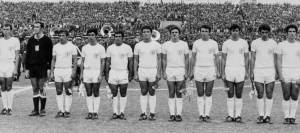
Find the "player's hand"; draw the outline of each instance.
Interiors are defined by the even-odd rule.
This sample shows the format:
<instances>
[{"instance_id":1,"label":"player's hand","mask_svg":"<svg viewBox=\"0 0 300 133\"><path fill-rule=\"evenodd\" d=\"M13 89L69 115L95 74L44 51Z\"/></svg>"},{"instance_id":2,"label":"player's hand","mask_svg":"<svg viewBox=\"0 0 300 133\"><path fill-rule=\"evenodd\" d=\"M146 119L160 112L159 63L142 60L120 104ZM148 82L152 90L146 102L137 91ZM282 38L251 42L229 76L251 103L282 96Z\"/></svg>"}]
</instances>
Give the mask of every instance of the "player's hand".
<instances>
[{"instance_id":1,"label":"player's hand","mask_svg":"<svg viewBox=\"0 0 300 133\"><path fill-rule=\"evenodd\" d=\"M222 80L225 81L226 81L226 75L224 73L222 76Z\"/></svg>"},{"instance_id":2,"label":"player's hand","mask_svg":"<svg viewBox=\"0 0 300 133\"><path fill-rule=\"evenodd\" d=\"M47 77L50 77L51 76L51 72L48 68L47 73Z\"/></svg>"},{"instance_id":3,"label":"player's hand","mask_svg":"<svg viewBox=\"0 0 300 133\"><path fill-rule=\"evenodd\" d=\"M102 74L100 74L98 78L98 82L101 83L102 81Z\"/></svg>"},{"instance_id":4,"label":"player's hand","mask_svg":"<svg viewBox=\"0 0 300 133\"><path fill-rule=\"evenodd\" d=\"M245 74L245 79L246 81L249 77L249 73L247 71Z\"/></svg>"},{"instance_id":5,"label":"player's hand","mask_svg":"<svg viewBox=\"0 0 300 133\"><path fill-rule=\"evenodd\" d=\"M14 77L14 75L18 75L18 71L16 70L14 70L13 75Z\"/></svg>"},{"instance_id":6,"label":"player's hand","mask_svg":"<svg viewBox=\"0 0 300 133\"><path fill-rule=\"evenodd\" d=\"M73 80L76 76L76 71L73 71L71 77Z\"/></svg>"},{"instance_id":7,"label":"player's hand","mask_svg":"<svg viewBox=\"0 0 300 133\"><path fill-rule=\"evenodd\" d=\"M50 76L50 78L54 80L54 73L52 72Z\"/></svg>"},{"instance_id":8,"label":"player's hand","mask_svg":"<svg viewBox=\"0 0 300 133\"><path fill-rule=\"evenodd\" d=\"M251 73L250 76L250 80L254 81L254 73Z\"/></svg>"},{"instance_id":9,"label":"player's hand","mask_svg":"<svg viewBox=\"0 0 300 133\"><path fill-rule=\"evenodd\" d=\"M163 79L166 80L167 80L167 76L166 73L163 73Z\"/></svg>"},{"instance_id":10,"label":"player's hand","mask_svg":"<svg viewBox=\"0 0 300 133\"><path fill-rule=\"evenodd\" d=\"M79 77L80 81L83 81L83 74L80 74L80 79Z\"/></svg>"},{"instance_id":11,"label":"player's hand","mask_svg":"<svg viewBox=\"0 0 300 133\"><path fill-rule=\"evenodd\" d=\"M156 78L158 81L161 79L161 74L159 73L157 73Z\"/></svg>"},{"instance_id":12,"label":"player's hand","mask_svg":"<svg viewBox=\"0 0 300 133\"><path fill-rule=\"evenodd\" d=\"M194 71L191 71L190 76L189 75L190 80L193 80L194 78Z\"/></svg>"},{"instance_id":13,"label":"player's hand","mask_svg":"<svg viewBox=\"0 0 300 133\"><path fill-rule=\"evenodd\" d=\"M108 84L109 75L107 75L106 74L105 79Z\"/></svg>"},{"instance_id":14,"label":"player's hand","mask_svg":"<svg viewBox=\"0 0 300 133\"><path fill-rule=\"evenodd\" d=\"M276 72L275 76L275 80L278 80L279 78L278 74Z\"/></svg>"},{"instance_id":15,"label":"player's hand","mask_svg":"<svg viewBox=\"0 0 300 133\"><path fill-rule=\"evenodd\" d=\"M219 79L221 78L221 74L220 73L216 73L216 78Z\"/></svg>"},{"instance_id":16,"label":"player's hand","mask_svg":"<svg viewBox=\"0 0 300 133\"><path fill-rule=\"evenodd\" d=\"M283 76L279 76L279 81L284 82L284 80Z\"/></svg>"},{"instance_id":17,"label":"player's hand","mask_svg":"<svg viewBox=\"0 0 300 133\"><path fill-rule=\"evenodd\" d=\"M128 81L131 82L133 78L130 74L128 77Z\"/></svg>"},{"instance_id":18,"label":"player's hand","mask_svg":"<svg viewBox=\"0 0 300 133\"><path fill-rule=\"evenodd\" d=\"M137 82L139 82L138 74L135 74L134 76L134 80Z\"/></svg>"},{"instance_id":19,"label":"player's hand","mask_svg":"<svg viewBox=\"0 0 300 133\"><path fill-rule=\"evenodd\" d=\"M185 73L184 78L184 80L187 80L189 76L188 73Z\"/></svg>"},{"instance_id":20,"label":"player's hand","mask_svg":"<svg viewBox=\"0 0 300 133\"><path fill-rule=\"evenodd\" d=\"M25 73L25 78L29 78L29 70L26 70Z\"/></svg>"}]
</instances>

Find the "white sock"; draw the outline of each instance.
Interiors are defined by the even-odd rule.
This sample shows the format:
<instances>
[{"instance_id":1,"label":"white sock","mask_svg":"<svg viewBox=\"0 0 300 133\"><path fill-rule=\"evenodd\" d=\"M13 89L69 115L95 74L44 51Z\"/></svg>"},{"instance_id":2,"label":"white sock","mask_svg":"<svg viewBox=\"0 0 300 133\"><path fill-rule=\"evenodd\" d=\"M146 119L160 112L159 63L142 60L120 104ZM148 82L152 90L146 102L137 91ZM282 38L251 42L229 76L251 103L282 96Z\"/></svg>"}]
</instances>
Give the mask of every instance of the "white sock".
<instances>
[{"instance_id":1,"label":"white sock","mask_svg":"<svg viewBox=\"0 0 300 133\"><path fill-rule=\"evenodd\" d=\"M140 104L142 113L146 113L147 106L148 100L148 96L146 95L147 96L140 95Z\"/></svg>"},{"instance_id":2,"label":"white sock","mask_svg":"<svg viewBox=\"0 0 300 133\"><path fill-rule=\"evenodd\" d=\"M169 98L168 104L169 104L170 115L175 115L175 98Z\"/></svg>"},{"instance_id":3,"label":"white sock","mask_svg":"<svg viewBox=\"0 0 300 133\"><path fill-rule=\"evenodd\" d=\"M65 111L68 112L69 112L71 107L72 101L72 95L66 95L65 98Z\"/></svg>"},{"instance_id":4,"label":"white sock","mask_svg":"<svg viewBox=\"0 0 300 133\"><path fill-rule=\"evenodd\" d=\"M243 103L242 102L242 98L240 99L236 98L235 100L236 112L236 117L241 116L242 107Z\"/></svg>"},{"instance_id":5,"label":"white sock","mask_svg":"<svg viewBox=\"0 0 300 133\"><path fill-rule=\"evenodd\" d=\"M7 100L8 105L8 108L11 109L12 109L13 102L13 98L14 94L13 90L11 90L7 92L7 96L8 102Z\"/></svg>"},{"instance_id":6,"label":"white sock","mask_svg":"<svg viewBox=\"0 0 300 133\"><path fill-rule=\"evenodd\" d=\"M61 95L56 95L57 104L60 111L65 112L64 109L63 104L64 106L64 97L61 93Z\"/></svg>"},{"instance_id":7,"label":"white sock","mask_svg":"<svg viewBox=\"0 0 300 133\"><path fill-rule=\"evenodd\" d=\"M86 101L88 109L88 112L91 113L93 112L93 97L91 96L86 96Z\"/></svg>"},{"instance_id":8,"label":"white sock","mask_svg":"<svg viewBox=\"0 0 300 133\"><path fill-rule=\"evenodd\" d=\"M125 108L126 106L127 100L127 96L125 97L120 97L120 113L124 113Z\"/></svg>"},{"instance_id":9,"label":"white sock","mask_svg":"<svg viewBox=\"0 0 300 133\"><path fill-rule=\"evenodd\" d=\"M202 115L204 118L204 98L203 97L199 97L198 95L197 100L197 102L199 114L200 117Z\"/></svg>"},{"instance_id":10,"label":"white sock","mask_svg":"<svg viewBox=\"0 0 300 133\"><path fill-rule=\"evenodd\" d=\"M7 97L7 91L2 91L1 94L3 105L5 109L8 109L8 97L7 99L8 95Z\"/></svg>"},{"instance_id":11,"label":"white sock","mask_svg":"<svg viewBox=\"0 0 300 133\"><path fill-rule=\"evenodd\" d=\"M263 98L261 99L257 98L257 106L259 114L259 116L264 116L264 99Z\"/></svg>"},{"instance_id":12,"label":"white sock","mask_svg":"<svg viewBox=\"0 0 300 133\"><path fill-rule=\"evenodd\" d=\"M97 113L97 115L99 110L100 104L100 96L96 97L94 97L94 101L93 102L94 107L93 110L94 108L93 113Z\"/></svg>"},{"instance_id":13,"label":"white sock","mask_svg":"<svg viewBox=\"0 0 300 133\"><path fill-rule=\"evenodd\" d=\"M290 118L290 101L287 101L283 100L282 103L283 110L285 118Z\"/></svg>"},{"instance_id":14,"label":"white sock","mask_svg":"<svg viewBox=\"0 0 300 133\"><path fill-rule=\"evenodd\" d=\"M183 98L176 98L176 103L177 111L177 115L181 115L183 104Z\"/></svg>"},{"instance_id":15,"label":"white sock","mask_svg":"<svg viewBox=\"0 0 300 133\"><path fill-rule=\"evenodd\" d=\"M290 114L290 118L295 118L295 116L298 106L298 99L297 101L291 100L290 106L291 106Z\"/></svg>"},{"instance_id":16,"label":"white sock","mask_svg":"<svg viewBox=\"0 0 300 133\"><path fill-rule=\"evenodd\" d=\"M119 100L118 96L114 97L113 98L113 108L114 114L115 112L118 116L118 104Z\"/></svg>"},{"instance_id":17,"label":"white sock","mask_svg":"<svg viewBox=\"0 0 300 133\"><path fill-rule=\"evenodd\" d=\"M266 116L270 116L273 104L273 97L272 99L268 99L267 97L266 102L266 114L265 112Z\"/></svg>"},{"instance_id":18,"label":"white sock","mask_svg":"<svg viewBox=\"0 0 300 133\"><path fill-rule=\"evenodd\" d=\"M206 95L205 102L205 116L209 116L212 104L212 96L208 97Z\"/></svg>"},{"instance_id":19,"label":"white sock","mask_svg":"<svg viewBox=\"0 0 300 133\"><path fill-rule=\"evenodd\" d=\"M150 109L150 113L155 113L156 105L156 95L152 96L149 95L149 103Z\"/></svg>"},{"instance_id":20,"label":"white sock","mask_svg":"<svg viewBox=\"0 0 300 133\"><path fill-rule=\"evenodd\" d=\"M234 117L234 98L227 98L227 104L228 112L230 117Z\"/></svg>"}]
</instances>

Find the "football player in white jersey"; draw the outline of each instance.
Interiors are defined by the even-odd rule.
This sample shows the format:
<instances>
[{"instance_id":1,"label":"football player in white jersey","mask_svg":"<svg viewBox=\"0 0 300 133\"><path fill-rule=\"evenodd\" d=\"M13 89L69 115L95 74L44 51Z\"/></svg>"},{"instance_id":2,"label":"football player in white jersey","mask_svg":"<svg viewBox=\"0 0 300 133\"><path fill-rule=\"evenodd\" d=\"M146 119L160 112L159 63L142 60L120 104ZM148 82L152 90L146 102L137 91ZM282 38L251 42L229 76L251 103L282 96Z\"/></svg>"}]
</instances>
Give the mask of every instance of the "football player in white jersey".
<instances>
[{"instance_id":1,"label":"football player in white jersey","mask_svg":"<svg viewBox=\"0 0 300 133\"><path fill-rule=\"evenodd\" d=\"M69 34L67 30L61 30L60 29L59 34L60 43L56 44L53 48L53 54L51 66L51 78L55 80L56 94L56 98L59 110L59 111L55 117L57 118L59 117L63 117L67 118L70 117L70 110L72 102L72 78L75 78L76 74L77 64L77 50L75 45L74 45L70 42L68 42L67 38ZM65 96L64 98L63 91L65 89Z\"/></svg>"},{"instance_id":2,"label":"football player in white jersey","mask_svg":"<svg viewBox=\"0 0 300 133\"><path fill-rule=\"evenodd\" d=\"M1 90L2 100L4 108L1 112L2 115L11 115L12 113L13 96L14 94L12 90L13 76L18 74L17 67L17 63L15 64L13 63L19 61L20 43L18 39L14 37L11 36L12 27L10 24L6 24L3 26L3 30L4 38L0 39L0 76Z\"/></svg>"},{"instance_id":3,"label":"football player in white jersey","mask_svg":"<svg viewBox=\"0 0 300 133\"><path fill-rule=\"evenodd\" d=\"M141 90L140 102L142 113L139 120L146 120L147 118L146 112L147 108L148 98L149 100L150 111L149 120L155 120L155 114L156 100L155 89L153 89L154 84L155 86L155 81L160 79L161 77L161 45L157 42L151 39L152 32L152 28L149 26L145 26L141 28L142 35L143 37L143 41L135 45L134 54L134 74L135 72L134 79L140 84ZM149 94L149 99L148 96L148 92Z\"/></svg>"},{"instance_id":4,"label":"football player in white jersey","mask_svg":"<svg viewBox=\"0 0 300 133\"><path fill-rule=\"evenodd\" d=\"M197 102L199 113L199 120L201 121L210 122L211 118L209 116L210 111L212 104L212 91L214 84L214 80L221 77L219 70L219 66L220 62L218 46L217 42L211 39L210 40L209 33L211 32L211 28L207 25L204 25L200 27L201 39L195 41L193 45L191 62L190 79L195 79L197 91L198 93ZM205 107L205 113L204 110L204 105ZM205 95L205 100L204 97L204 93Z\"/></svg>"},{"instance_id":5,"label":"football player in white jersey","mask_svg":"<svg viewBox=\"0 0 300 133\"><path fill-rule=\"evenodd\" d=\"M227 82L229 89L227 92L228 96L227 101L227 106L229 115L226 119L225 121L230 122L242 122L241 114L242 108L242 95L244 84L244 80L247 80L249 76L249 61L248 48L248 44L245 40L240 38L241 27L236 24L234 24L230 26L230 33L231 35L229 40L225 41L222 47L222 80ZM234 105L236 109L236 113L234 118L234 116Z\"/></svg>"},{"instance_id":6,"label":"football player in white jersey","mask_svg":"<svg viewBox=\"0 0 300 133\"><path fill-rule=\"evenodd\" d=\"M257 105L259 113L259 116L256 123L260 124L264 122L270 124L271 120L270 116L273 104L273 92L275 83L275 79L279 76L277 76L276 63L276 56L275 52L277 45L277 43L272 39L268 37L271 30L271 29L268 24L263 24L259 27L258 31L261 35L261 37L253 41L251 45L251 53L250 72L250 76L251 80L255 82L255 86L257 93ZM264 92L266 92L266 103L264 103ZM265 105L266 107L265 112L264 109Z\"/></svg>"},{"instance_id":7,"label":"football player in white jersey","mask_svg":"<svg viewBox=\"0 0 300 133\"><path fill-rule=\"evenodd\" d=\"M277 47L277 68L279 79L281 82L283 97L282 105L285 118L284 120L284 124L296 124L295 116L298 106L299 85L296 86L296 82L300 80L300 43L295 40L297 36L298 31L298 27L294 25L288 25L285 29L286 35L287 33L287 37L286 41L280 42Z\"/></svg>"},{"instance_id":8,"label":"football player in white jersey","mask_svg":"<svg viewBox=\"0 0 300 133\"><path fill-rule=\"evenodd\" d=\"M168 81L167 82L168 87L169 91L169 96L168 105L169 103L170 116L169 120L170 122L175 121L179 122L182 121L181 113L182 111L183 103L182 94L183 84L186 80L188 76L189 68L189 51L188 44L185 42L180 40L179 36L180 34L180 29L175 26L171 28L170 29L171 40L163 44L162 49L162 59L163 78ZM177 110L176 115L175 117L175 102L176 103ZM176 94L176 99L175 97Z\"/></svg>"},{"instance_id":9,"label":"football player in white jersey","mask_svg":"<svg viewBox=\"0 0 300 133\"><path fill-rule=\"evenodd\" d=\"M121 31L119 31L115 33L115 44L110 45L107 50L106 55L107 59L106 60L106 80L108 83L111 90L111 92L113 96L113 109L114 113L111 119L117 119L126 120L124 113L127 101L127 90L128 84L132 79L133 78L132 74L133 70L133 55L131 47L123 42L124 37L124 33ZM117 96L118 92L118 88L119 88L120 96L120 109L118 112L118 105L119 99ZM129 68L129 73L128 71Z\"/></svg>"},{"instance_id":10,"label":"football player in white jersey","mask_svg":"<svg viewBox=\"0 0 300 133\"><path fill-rule=\"evenodd\" d=\"M89 29L87 32L88 37L90 43L82 47L82 61L81 70L81 75L80 77L84 84L86 89L86 99L88 110L88 115L85 119L98 119L98 112L100 104L100 94L99 96L100 83L102 82L102 78L105 67L105 59L106 57L105 48L97 42L96 37L98 33L97 29Z\"/></svg>"}]
</instances>

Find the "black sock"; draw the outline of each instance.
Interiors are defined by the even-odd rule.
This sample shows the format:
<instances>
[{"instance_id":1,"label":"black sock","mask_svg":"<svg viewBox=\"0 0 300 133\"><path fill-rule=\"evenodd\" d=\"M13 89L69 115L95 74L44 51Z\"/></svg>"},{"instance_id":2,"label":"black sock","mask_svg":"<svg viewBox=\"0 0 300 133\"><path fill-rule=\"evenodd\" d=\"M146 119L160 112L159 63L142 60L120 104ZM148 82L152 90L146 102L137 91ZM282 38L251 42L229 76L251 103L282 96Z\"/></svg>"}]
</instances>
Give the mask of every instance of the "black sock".
<instances>
[{"instance_id":1,"label":"black sock","mask_svg":"<svg viewBox=\"0 0 300 133\"><path fill-rule=\"evenodd\" d=\"M40 97L33 97L34 109L35 111L39 111L39 101Z\"/></svg>"},{"instance_id":2,"label":"black sock","mask_svg":"<svg viewBox=\"0 0 300 133\"><path fill-rule=\"evenodd\" d=\"M45 107L47 98L41 98L43 97L40 98L41 102L41 110L45 110Z\"/></svg>"}]
</instances>

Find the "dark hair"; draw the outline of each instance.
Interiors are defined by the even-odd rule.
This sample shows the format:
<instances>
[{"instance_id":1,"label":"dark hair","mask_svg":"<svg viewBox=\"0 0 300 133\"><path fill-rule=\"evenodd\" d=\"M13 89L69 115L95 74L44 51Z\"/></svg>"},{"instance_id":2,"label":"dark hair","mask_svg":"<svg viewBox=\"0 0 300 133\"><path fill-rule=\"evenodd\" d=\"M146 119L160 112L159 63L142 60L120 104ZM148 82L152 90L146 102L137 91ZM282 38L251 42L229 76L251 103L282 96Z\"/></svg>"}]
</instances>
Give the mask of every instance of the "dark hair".
<instances>
[{"instance_id":1,"label":"dark hair","mask_svg":"<svg viewBox=\"0 0 300 133\"><path fill-rule=\"evenodd\" d=\"M171 31L175 29L177 29L180 35L180 31L181 32L179 27L176 26L172 26L169 31L171 35Z\"/></svg>"},{"instance_id":2,"label":"dark hair","mask_svg":"<svg viewBox=\"0 0 300 133\"><path fill-rule=\"evenodd\" d=\"M12 25L8 24L4 24L3 28L4 27L10 27L10 30L12 30Z\"/></svg>"},{"instance_id":3,"label":"dark hair","mask_svg":"<svg viewBox=\"0 0 300 133\"><path fill-rule=\"evenodd\" d=\"M202 28L210 30L208 31L211 32L211 27L207 25L202 25L200 28L200 32Z\"/></svg>"},{"instance_id":4,"label":"dark hair","mask_svg":"<svg viewBox=\"0 0 300 133\"><path fill-rule=\"evenodd\" d=\"M44 23L40 22L35 22L35 24L40 24L41 29L44 28Z\"/></svg>"},{"instance_id":5,"label":"dark hair","mask_svg":"<svg viewBox=\"0 0 300 133\"><path fill-rule=\"evenodd\" d=\"M241 27L237 24L233 24L229 27L230 33L232 30L239 29L239 31L241 31Z\"/></svg>"},{"instance_id":6,"label":"dark hair","mask_svg":"<svg viewBox=\"0 0 300 133\"><path fill-rule=\"evenodd\" d=\"M87 35L92 32L94 32L97 37L98 33L98 30L96 28L91 28L93 29L89 29L87 32Z\"/></svg>"},{"instance_id":7,"label":"dark hair","mask_svg":"<svg viewBox=\"0 0 300 133\"><path fill-rule=\"evenodd\" d=\"M298 29L296 25L291 24L287 26L286 26L284 30L287 34L288 32L288 30L292 28L293 28L297 31L295 32L298 33Z\"/></svg>"},{"instance_id":8,"label":"dark hair","mask_svg":"<svg viewBox=\"0 0 300 133\"><path fill-rule=\"evenodd\" d=\"M267 30L269 33L271 30L270 26L266 24L263 24L259 26L258 31L259 32L261 32L263 30Z\"/></svg>"},{"instance_id":9,"label":"dark hair","mask_svg":"<svg viewBox=\"0 0 300 133\"><path fill-rule=\"evenodd\" d=\"M69 35L69 32L66 30L62 29L58 31L58 34L65 33L65 34L68 38Z\"/></svg>"},{"instance_id":10,"label":"dark hair","mask_svg":"<svg viewBox=\"0 0 300 133\"><path fill-rule=\"evenodd\" d=\"M141 28L141 32L143 32L144 29L149 29L152 34L152 30L154 30L149 26L144 26Z\"/></svg>"},{"instance_id":11,"label":"dark hair","mask_svg":"<svg viewBox=\"0 0 300 133\"><path fill-rule=\"evenodd\" d=\"M121 34L123 40L124 36L124 33L122 31L118 31L114 33L114 37L116 34Z\"/></svg>"}]
</instances>

